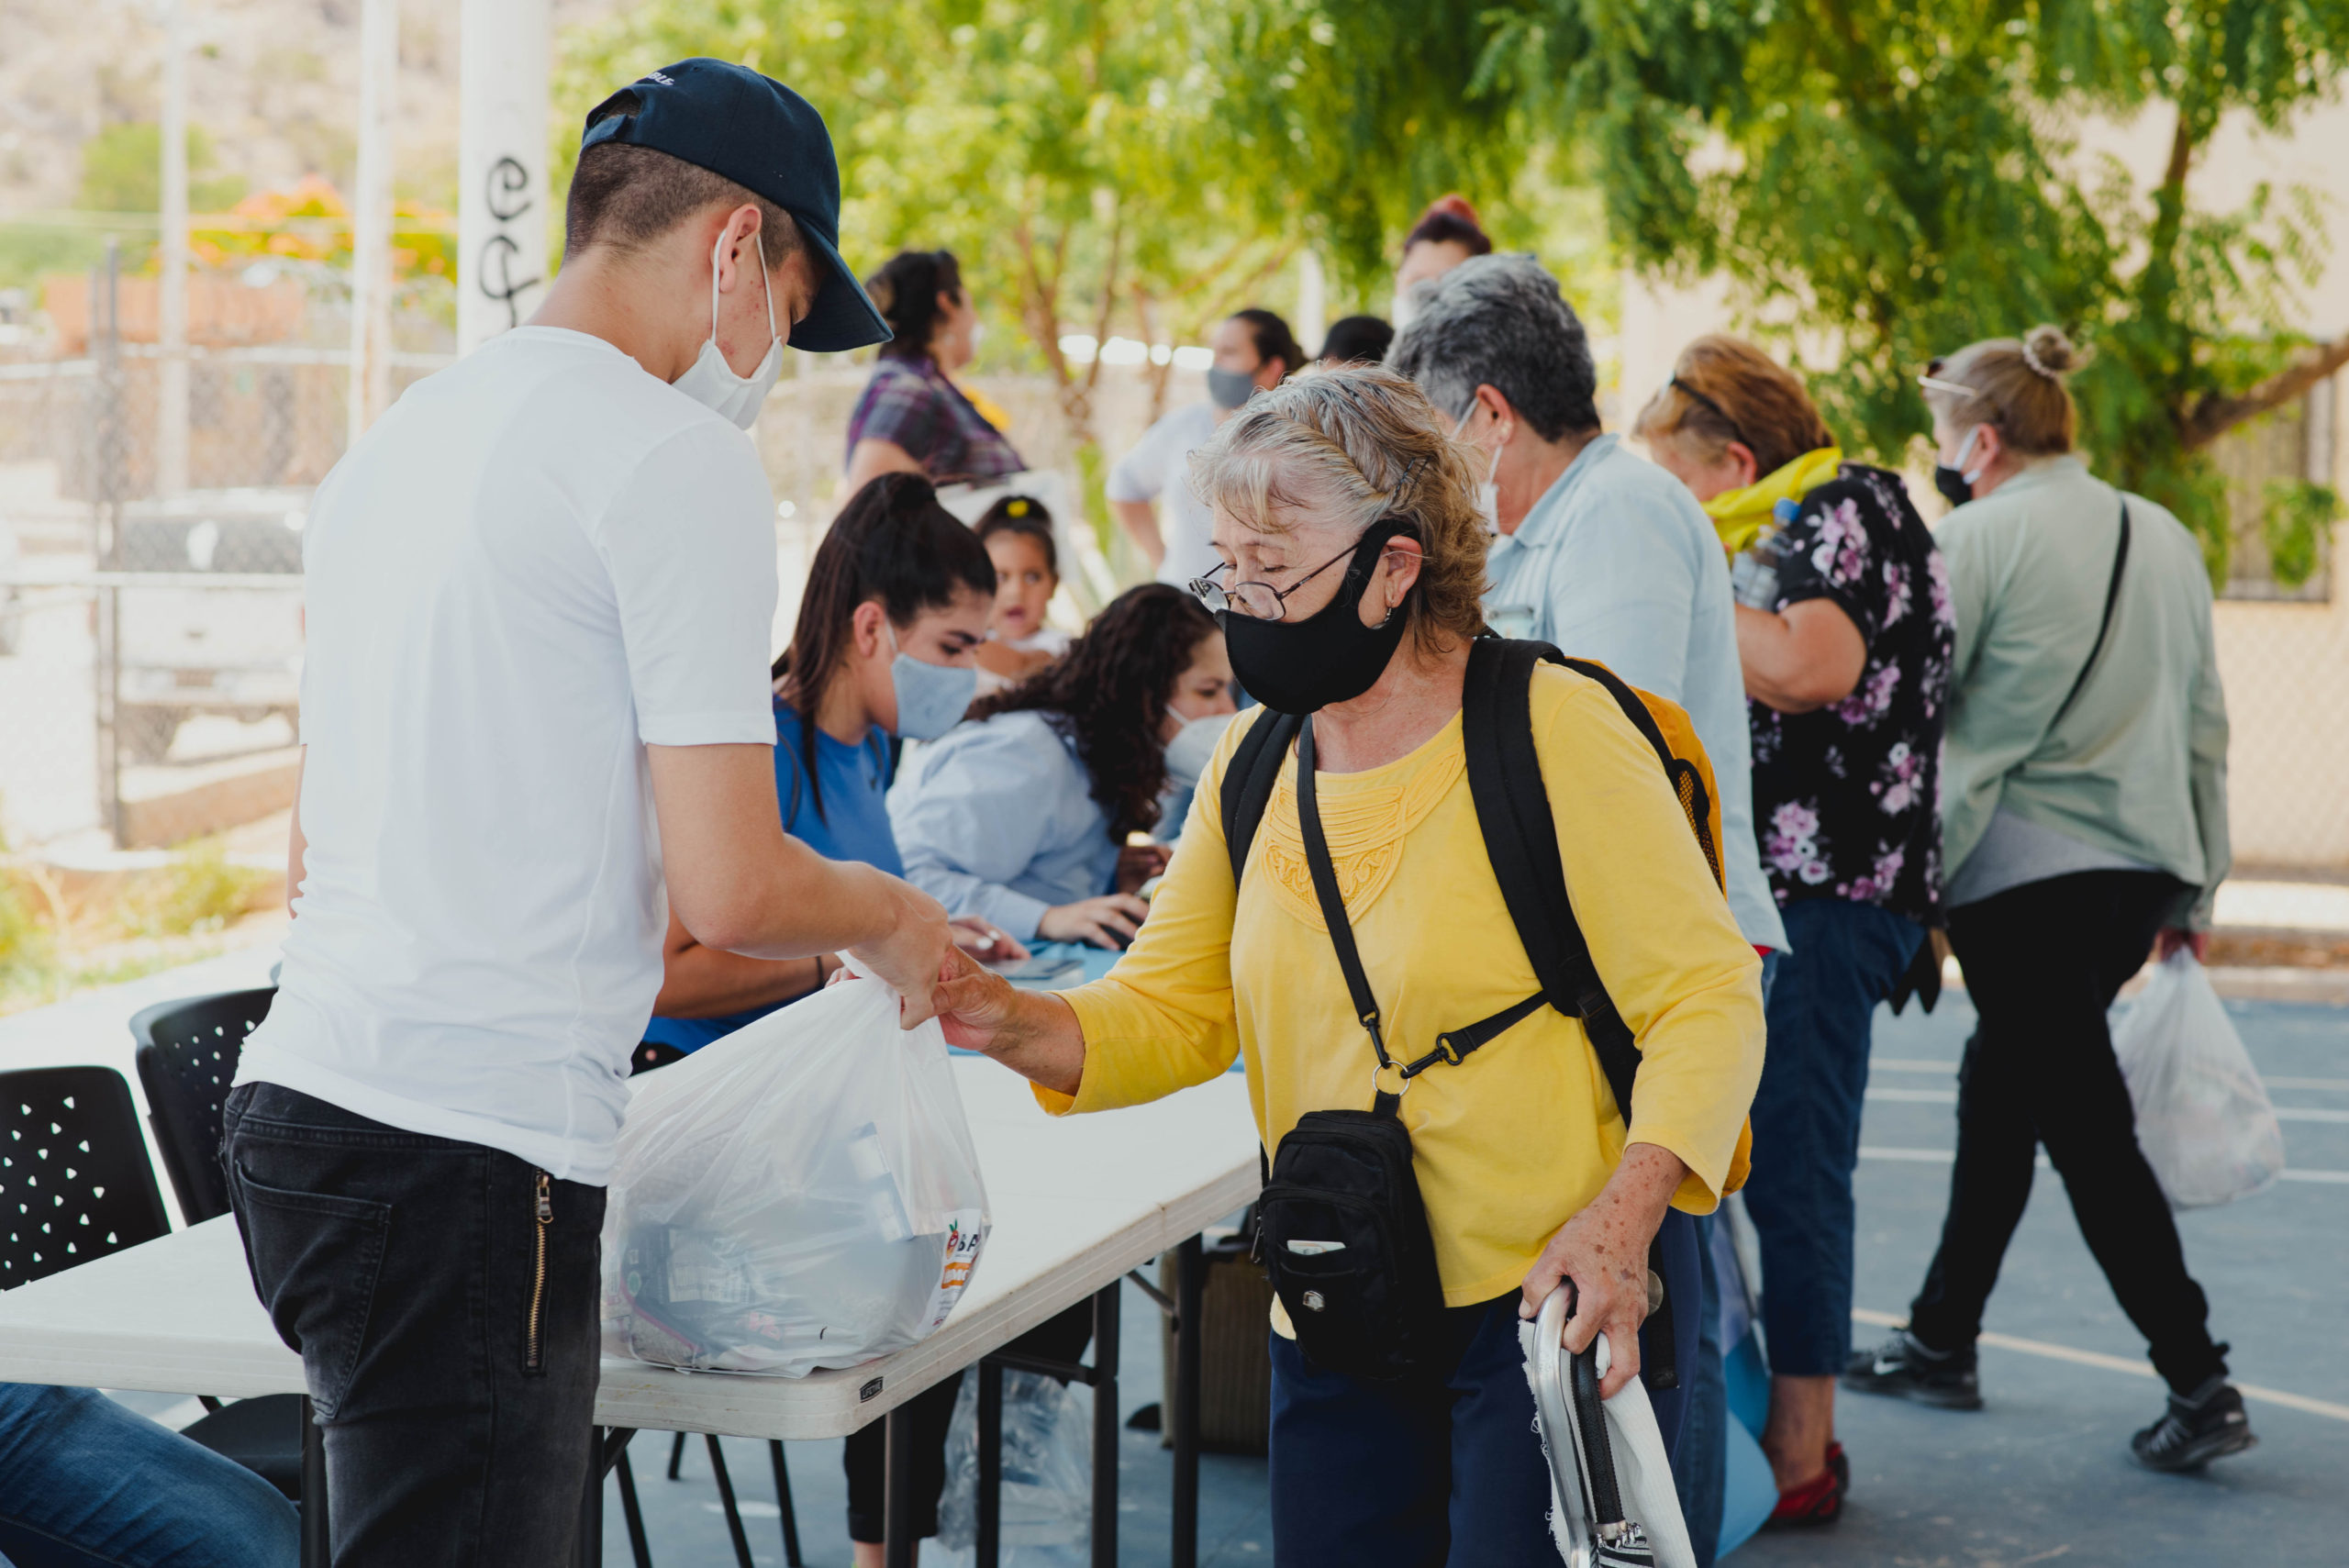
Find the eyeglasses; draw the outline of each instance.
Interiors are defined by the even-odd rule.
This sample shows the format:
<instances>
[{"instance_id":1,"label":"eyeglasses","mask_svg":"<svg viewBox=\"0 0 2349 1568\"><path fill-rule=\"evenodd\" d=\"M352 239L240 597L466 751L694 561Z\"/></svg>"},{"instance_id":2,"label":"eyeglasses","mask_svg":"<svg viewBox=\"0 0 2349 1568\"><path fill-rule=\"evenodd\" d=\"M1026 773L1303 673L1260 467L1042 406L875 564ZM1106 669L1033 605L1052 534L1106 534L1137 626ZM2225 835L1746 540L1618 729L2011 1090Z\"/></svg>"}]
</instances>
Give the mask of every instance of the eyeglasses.
<instances>
[{"instance_id":1,"label":"eyeglasses","mask_svg":"<svg viewBox=\"0 0 2349 1568\"><path fill-rule=\"evenodd\" d=\"M1676 374L1668 377L1664 386L1665 390L1676 389L1685 396L1710 411L1727 426L1733 439L1750 446L1738 424L1715 399L1677 378Z\"/></svg>"},{"instance_id":2,"label":"eyeglasses","mask_svg":"<svg viewBox=\"0 0 2349 1568\"><path fill-rule=\"evenodd\" d=\"M1337 563L1349 560L1359 548L1359 541L1306 573L1286 589L1276 589L1261 580L1227 584L1216 581L1218 574L1233 570L1230 563L1221 563L1209 573L1188 581L1186 586L1212 614L1234 609L1253 619L1277 621L1285 618L1286 599L1311 580Z\"/></svg>"}]
</instances>

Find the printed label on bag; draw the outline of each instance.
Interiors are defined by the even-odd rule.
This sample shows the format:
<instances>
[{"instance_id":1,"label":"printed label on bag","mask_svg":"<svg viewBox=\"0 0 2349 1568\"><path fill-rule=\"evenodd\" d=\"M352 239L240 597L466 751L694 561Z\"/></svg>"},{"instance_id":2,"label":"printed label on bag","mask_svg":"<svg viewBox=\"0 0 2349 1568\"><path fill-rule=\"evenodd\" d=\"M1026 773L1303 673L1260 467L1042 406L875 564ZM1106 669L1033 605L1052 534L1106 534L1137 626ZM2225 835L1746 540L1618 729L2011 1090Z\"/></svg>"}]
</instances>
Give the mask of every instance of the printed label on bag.
<instances>
[{"instance_id":1,"label":"printed label on bag","mask_svg":"<svg viewBox=\"0 0 2349 1568\"><path fill-rule=\"evenodd\" d=\"M972 1208L951 1211L943 1241L941 1273L927 1312L928 1331L934 1330L945 1321L968 1284L985 1236L984 1216L980 1210Z\"/></svg>"}]
</instances>

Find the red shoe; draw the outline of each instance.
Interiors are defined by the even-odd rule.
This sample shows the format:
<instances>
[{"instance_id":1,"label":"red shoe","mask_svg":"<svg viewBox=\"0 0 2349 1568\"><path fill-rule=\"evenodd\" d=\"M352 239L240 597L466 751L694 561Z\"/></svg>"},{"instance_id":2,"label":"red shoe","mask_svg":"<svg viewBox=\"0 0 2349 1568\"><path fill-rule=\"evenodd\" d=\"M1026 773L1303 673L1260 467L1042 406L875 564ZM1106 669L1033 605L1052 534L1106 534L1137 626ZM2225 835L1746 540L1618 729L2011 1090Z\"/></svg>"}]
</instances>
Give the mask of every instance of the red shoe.
<instances>
[{"instance_id":1,"label":"red shoe","mask_svg":"<svg viewBox=\"0 0 2349 1568\"><path fill-rule=\"evenodd\" d=\"M1776 1507L1765 1523L1764 1529L1804 1528L1829 1525L1839 1519L1849 1485L1849 1465L1839 1442L1830 1448L1826 1468L1819 1476L1798 1487L1781 1493Z\"/></svg>"}]
</instances>

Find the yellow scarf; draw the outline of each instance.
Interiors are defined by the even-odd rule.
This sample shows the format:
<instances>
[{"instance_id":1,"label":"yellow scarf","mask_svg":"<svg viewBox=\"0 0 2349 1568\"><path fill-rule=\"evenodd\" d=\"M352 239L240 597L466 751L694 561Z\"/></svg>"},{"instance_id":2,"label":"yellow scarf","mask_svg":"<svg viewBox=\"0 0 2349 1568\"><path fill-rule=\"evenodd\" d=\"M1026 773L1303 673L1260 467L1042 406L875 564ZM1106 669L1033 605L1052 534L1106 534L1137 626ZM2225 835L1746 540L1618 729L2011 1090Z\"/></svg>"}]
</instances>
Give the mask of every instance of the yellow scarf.
<instances>
[{"instance_id":1,"label":"yellow scarf","mask_svg":"<svg viewBox=\"0 0 2349 1568\"><path fill-rule=\"evenodd\" d=\"M1843 458L1839 448L1831 446L1810 451L1747 486L1723 492L1703 504L1726 550L1733 554L1749 545L1757 532L1772 518L1776 502L1783 498L1801 499L1809 491L1834 476Z\"/></svg>"}]
</instances>

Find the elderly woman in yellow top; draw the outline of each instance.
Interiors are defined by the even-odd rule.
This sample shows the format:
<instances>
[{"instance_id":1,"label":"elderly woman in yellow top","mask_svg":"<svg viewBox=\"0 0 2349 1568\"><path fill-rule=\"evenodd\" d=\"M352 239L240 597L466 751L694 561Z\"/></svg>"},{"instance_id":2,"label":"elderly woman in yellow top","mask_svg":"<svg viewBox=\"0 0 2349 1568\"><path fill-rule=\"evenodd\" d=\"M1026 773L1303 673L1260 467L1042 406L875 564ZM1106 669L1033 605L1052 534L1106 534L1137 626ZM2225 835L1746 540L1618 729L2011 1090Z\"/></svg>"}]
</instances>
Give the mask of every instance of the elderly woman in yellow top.
<instances>
[{"instance_id":1,"label":"elderly woman in yellow top","mask_svg":"<svg viewBox=\"0 0 2349 1568\"><path fill-rule=\"evenodd\" d=\"M1543 664L1530 689L1534 740L1571 895L1599 976L1642 1052L1628 1129L1577 1018L1540 1007L1469 1056L1415 1077L1398 1104L1441 1284L1440 1329L1413 1371L1379 1381L1319 1365L1275 1322L1271 1473L1276 1557L1285 1565L1554 1562L1545 1520L1550 1495L1517 1328L1565 1276L1580 1292L1565 1340L1576 1351L1609 1332L1610 1394L1636 1371L1648 1249L1669 1207L1704 1213L1743 1178L1743 1122L1764 1055L1758 960L1732 918L1652 748L1598 682ZM1423 1056L1440 1033L1499 1012L1541 989L1490 865L1471 797L1463 741L1464 682L1479 615L1486 549L1470 457L1415 384L1380 367L1348 368L1286 384L1251 401L1194 458L1193 482L1211 506L1219 571L1197 585L1222 616L1240 682L1281 712L1308 714L1312 811L1389 1047L1399 1061ZM1108 978L1056 995L1016 991L993 974L965 973L941 986L949 1038L1025 1073L1052 1113L1110 1111L1213 1079L1243 1056L1260 1131L1275 1162L1302 1117L1371 1106L1375 1062L1308 867L1294 752L1285 761L1236 887L1219 802L1223 771L1261 709L1241 716L1220 745L1147 923Z\"/></svg>"}]
</instances>

